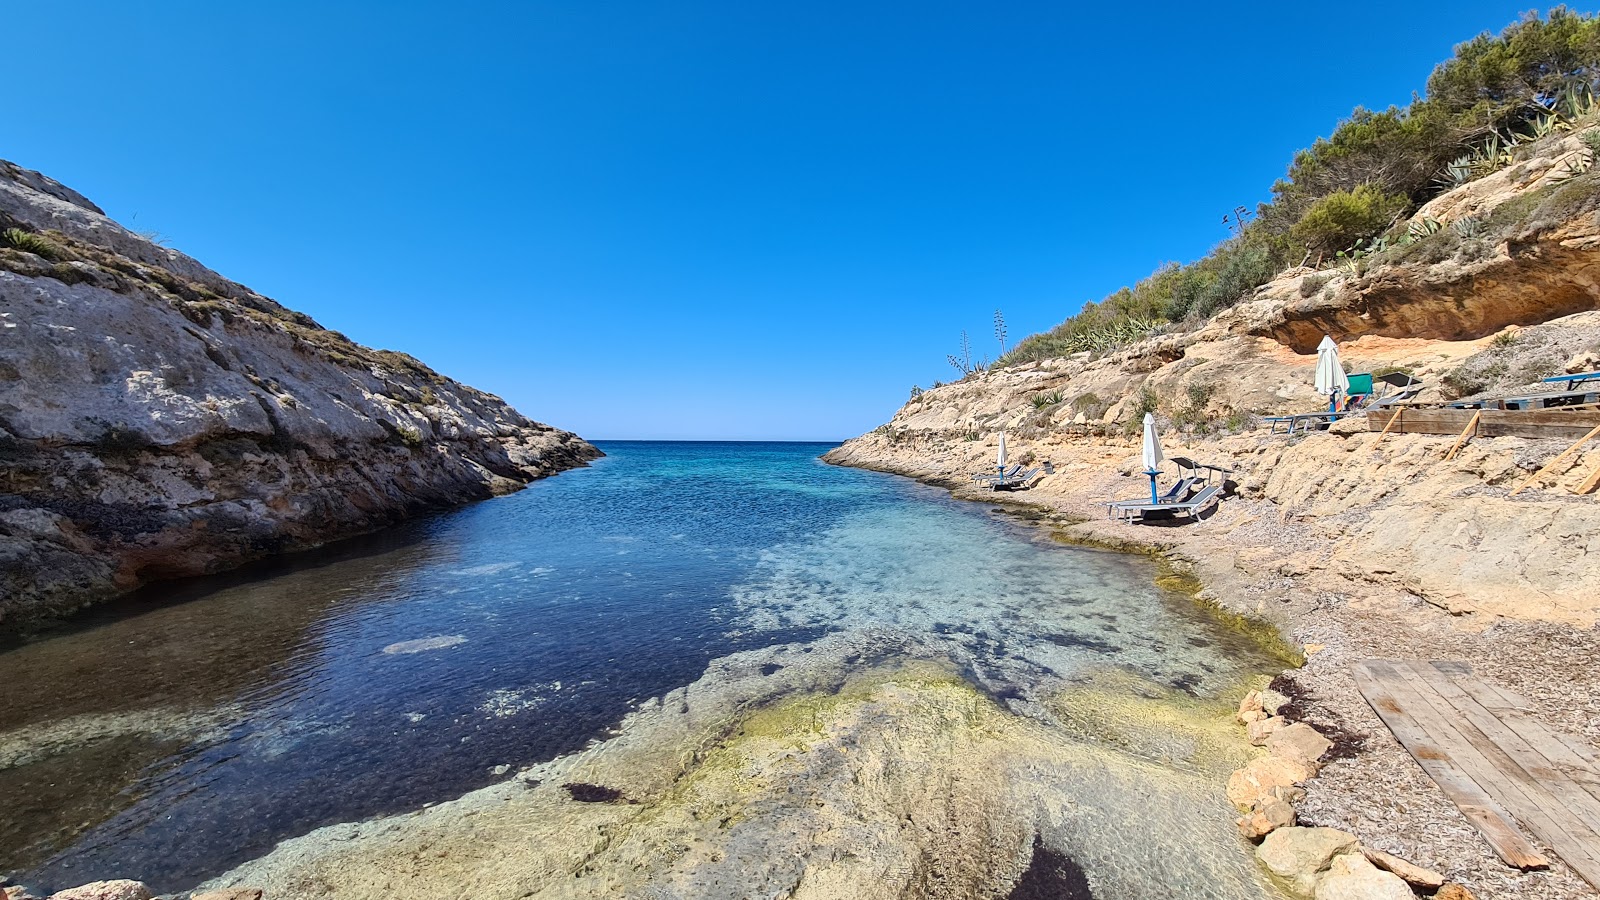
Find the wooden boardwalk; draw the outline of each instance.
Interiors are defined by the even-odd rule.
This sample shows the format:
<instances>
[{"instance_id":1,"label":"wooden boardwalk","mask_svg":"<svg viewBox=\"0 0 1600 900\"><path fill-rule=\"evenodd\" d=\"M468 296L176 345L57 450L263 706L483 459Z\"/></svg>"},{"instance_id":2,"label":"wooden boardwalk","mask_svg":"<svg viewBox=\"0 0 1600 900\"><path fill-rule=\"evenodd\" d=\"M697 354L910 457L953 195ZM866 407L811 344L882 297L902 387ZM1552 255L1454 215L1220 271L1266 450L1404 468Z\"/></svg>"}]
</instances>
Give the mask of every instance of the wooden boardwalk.
<instances>
[{"instance_id":1,"label":"wooden boardwalk","mask_svg":"<svg viewBox=\"0 0 1600 900\"><path fill-rule=\"evenodd\" d=\"M1466 663L1371 660L1355 664L1354 676L1359 690L1404 747L1482 834L1505 862L1520 869L1541 868L1549 863L1517 827L1526 828L1591 885L1600 891L1600 762L1586 741L1546 729L1524 713L1530 704L1518 696L1474 677Z\"/></svg>"}]
</instances>

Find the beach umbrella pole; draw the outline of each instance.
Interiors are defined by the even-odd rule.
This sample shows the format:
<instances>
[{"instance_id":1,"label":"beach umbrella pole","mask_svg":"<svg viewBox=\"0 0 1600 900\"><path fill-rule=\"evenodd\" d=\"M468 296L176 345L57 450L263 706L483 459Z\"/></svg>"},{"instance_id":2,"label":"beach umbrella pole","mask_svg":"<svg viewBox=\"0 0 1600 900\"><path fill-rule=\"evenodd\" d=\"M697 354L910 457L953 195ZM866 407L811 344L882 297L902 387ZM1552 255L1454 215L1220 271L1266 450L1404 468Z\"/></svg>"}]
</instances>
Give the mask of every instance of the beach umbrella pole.
<instances>
[{"instance_id":1,"label":"beach umbrella pole","mask_svg":"<svg viewBox=\"0 0 1600 900\"><path fill-rule=\"evenodd\" d=\"M1160 473L1154 469L1148 469L1146 472L1150 479L1151 504L1156 505L1159 503L1158 498L1156 477Z\"/></svg>"}]
</instances>

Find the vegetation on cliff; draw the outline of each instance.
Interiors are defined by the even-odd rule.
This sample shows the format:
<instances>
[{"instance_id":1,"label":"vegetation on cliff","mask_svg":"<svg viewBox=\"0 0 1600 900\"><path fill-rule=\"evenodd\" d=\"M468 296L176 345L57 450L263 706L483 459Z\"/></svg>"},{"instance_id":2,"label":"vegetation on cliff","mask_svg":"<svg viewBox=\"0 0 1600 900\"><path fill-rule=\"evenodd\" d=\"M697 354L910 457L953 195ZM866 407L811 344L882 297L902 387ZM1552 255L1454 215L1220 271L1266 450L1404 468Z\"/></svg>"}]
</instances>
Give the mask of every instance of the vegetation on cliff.
<instances>
[{"instance_id":1,"label":"vegetation on cliff","mask_svg":"<svg viewBox=\"0 0 1600 900\"><path fill-rule=\"evenodd\" d=\"M1272 200L1231 218L1235 233L1200 260L1184 265L1169 262L1135 285L1093 302L1052 330L1026 338L996 363L1002 366L1123 344L1165 323L1203 319L1240 301L1287 267L1299 264L1347 264L1378 251L1410 246L1440 230L1437 221L1412 230L1403 221L1434 196L1516 162L1518 146L1558 131L1585 130L1600 113L1600 19L1558 6L1543 17L1533 12L1498 35L1485 33L1457 46L1453 57L1437 66L1427 81L1427 93L1405 107L1376 111L1359 107L1328 136L1295 155L1285 178L1272 185ZM1575 178L1587 173L1587 165L1570 173Z\"/></svg>"}]
</instances>

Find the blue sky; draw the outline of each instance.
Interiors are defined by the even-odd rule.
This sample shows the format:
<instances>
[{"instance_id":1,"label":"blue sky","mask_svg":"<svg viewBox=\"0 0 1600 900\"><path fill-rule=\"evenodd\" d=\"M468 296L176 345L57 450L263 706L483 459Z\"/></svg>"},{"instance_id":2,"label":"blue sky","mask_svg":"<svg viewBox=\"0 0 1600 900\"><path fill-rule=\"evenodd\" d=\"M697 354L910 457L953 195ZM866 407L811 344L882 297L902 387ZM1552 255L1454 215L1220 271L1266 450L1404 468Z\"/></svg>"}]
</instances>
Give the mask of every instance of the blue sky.
<instances>
[{"instance_id":1,"label":"blue sky","mask_svg":"<svg viewBox=\"0 0 1600 900\"><path fill-rule=\"evenodd\" d=\"M1002 308L1013 340L1047 327L1168 260L1190 261L1224 237L1223 214L1262 201L1293 155L1358 105L1404 104L1456 42L1514 21L1519 6L1482 2L1104 5L1088 12L1064 3L600 2L559 3L23 3L6 5L8 101L0 155L69 183L133 229L152 230L213 268L372 346L407 351L452 377L504 396L528 415L597 439L843 439L885 422L914 385L953 378L945 359L967 329L978 352L995 356L992 313Z\"/></svg>"}]
</instances>

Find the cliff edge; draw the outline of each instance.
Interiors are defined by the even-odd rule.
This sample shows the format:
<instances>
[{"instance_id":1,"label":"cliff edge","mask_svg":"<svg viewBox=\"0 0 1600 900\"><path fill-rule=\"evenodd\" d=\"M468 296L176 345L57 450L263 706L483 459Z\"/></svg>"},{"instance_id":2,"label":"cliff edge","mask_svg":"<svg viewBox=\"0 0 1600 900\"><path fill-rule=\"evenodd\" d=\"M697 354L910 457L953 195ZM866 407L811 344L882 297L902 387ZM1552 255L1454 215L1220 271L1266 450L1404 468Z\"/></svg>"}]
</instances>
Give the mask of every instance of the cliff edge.
<instances>
[{"instance_id":1,"label":"cliff edge","mask_svg":"<svg viewBox=\"0 0 1600 900\"><path fill-rule=\"evenodd\" d=\"M0 160L0 631L13 630L161 579L217 572L250 560L378 529L417 514L516 490L537 478L585 464L601 452L569 432L531 421L500 399L446 378L406 354L367 348L118 224L83 196L38 173Z\"/></svg>"}]
</instances>

